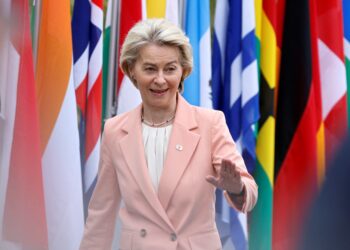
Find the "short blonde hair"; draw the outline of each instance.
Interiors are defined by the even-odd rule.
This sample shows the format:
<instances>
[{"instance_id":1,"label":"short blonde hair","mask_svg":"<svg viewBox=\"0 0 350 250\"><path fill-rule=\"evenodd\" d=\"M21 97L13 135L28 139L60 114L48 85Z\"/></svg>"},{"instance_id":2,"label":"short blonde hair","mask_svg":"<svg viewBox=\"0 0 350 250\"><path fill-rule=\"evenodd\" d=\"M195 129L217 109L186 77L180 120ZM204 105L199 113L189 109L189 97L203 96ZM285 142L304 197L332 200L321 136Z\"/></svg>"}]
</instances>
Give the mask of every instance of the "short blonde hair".
<instances>
[{"instance_id":1,"label":"short blonde hair","mask_svg":"<svg viewBox=\"0 0 350 250\"><path fill-rule=\"evenodd\" d=\"M124 74L125 74L134 82L131 76L131 71L135 64L138 58L140 50L143 46L150 44L164 45L178 48L180 52L180 63L183 69L183 73L179 87L179 91L182 92L184 87L183 86L184 79L191 73L193 66L193 61L192 48L188 38L181 29L174 24L164 19L147 19L137 23L131 28L126 37L121 49L120 62L120 66Z\"/></svg>"}]
</instances>

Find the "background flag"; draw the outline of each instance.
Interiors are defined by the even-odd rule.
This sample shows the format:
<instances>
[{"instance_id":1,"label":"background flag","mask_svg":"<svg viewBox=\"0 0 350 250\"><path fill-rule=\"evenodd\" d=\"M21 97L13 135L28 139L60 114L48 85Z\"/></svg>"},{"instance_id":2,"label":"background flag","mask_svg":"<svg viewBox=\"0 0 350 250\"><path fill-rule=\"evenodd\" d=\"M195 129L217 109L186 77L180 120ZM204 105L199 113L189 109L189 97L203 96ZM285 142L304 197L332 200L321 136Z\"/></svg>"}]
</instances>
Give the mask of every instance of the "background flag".
<instances>
[{"instance_id":1,"label":"background flag","mask_svg":"<svg viewBox=\"0 0 350 250\"><path fill-rule=\"evenodd\" d=\"M347 119L346 72L344 59L343 30L342 5L342 0L319 0L317 3L317 22L318 44L320 71L322 102L322 117L323 123L322 130L324 130L324 137L326 157L326 162L330 161L336 150L343 140L347 131ZM324 173L324 166L319 171L319 180L322 180Z\"/></svg>"},{"instance_id":2,"label":"background flag","mask_svg":"<svg viewBox=\"0 0 350 250\"><path fill-rule=\"evenodd\" d=\"M208 108L212 108L212 102L210 82L211 80L211 49L210 26L210 17L209 0L194 0L190 1L186 1L186 12L184 29L190 40L193 51L193 56L194 68L190 76L185 80L184 89L184 96L191 104Z\"/></svg>"},{"instance_id":3,"label":"background flag","mask_svg":"<svg viewBox=\"0 0 350 250\"><path fill-rule=\"evenodd\" d=\"M107 104L105 100L107 99L108 81L108 75L110 74L109 70L110 50L111 31L112 19L112 6L113 0L110 0L106 3L108 4L106 8L105 15L105 28L103 34L103 61L102 65L103 69L103 74L102 81L103 79L102 96L102 116L101 127L103 128L104 123L103 119L105 119L107 115Z\"/></svg>"},{"instance_id":4,"label":"background flag","mask_svg":"<svg viewBox=\"0 0 350 250\"><path fill-rule=\"evenodd\" d=\"M274 173L275 133L275 92L278 81L279 72L280 52L282 37L284 1L265 0L256 5L257 27L257 33L260 43L260 82L259 99L260 115L256 147L257 163L254 173L254 177L259 187L259 198L255 208L254 208L249 217L249 249L272 249L272 217Z\"/></svg>"},{"instance_id":5,"label":"background flag","mask_svg":"<svg viewBox=\"0 0 350 250\"><path fill-rule=\"evenodd\" d=\"M139 92L135 87L128 77L123 74L119 66L119 55L121 47L130 28L136 23L141 20L144 13L141 0L130 1L126 0L120 0L120 16L118 44L119 44L118 60L116 65L118 69L118 78L116 92L117 90L117 114L123 113L130 110L135 107L141 102L141 98Z\"/></svg>"},{"instance_id":6,"label":"background flag","mask_svg":"<svg viewBox=\"0 0 350 250\"><path fill-rule=\"evenodd\" d=\"M243 156L248 169L251 173L254 169L255 165L255 143L254 124L258 121L259 115L258 82L258 70L255 39L255 22L254 1L226 1L217 2L217 9L216 9L213 58L213 99L214 107L224 111L231 134ZM231 209L230 212L231 234L235 249L247 249L247 234L246 216ZM226 27L225 31L222 27Z\"/></svg>"},{"instance_id":7,"label":"background flag","mask_svg":"<svg viewBox=\"0 0 350 250\"><path fill-rule=\"evenodd\" d=\"M350 1L346 0L343 0L343 11L344 31L344 43L345 59L347 79L347 83L348 103L348 124L350 124L350 103L349 98L350 94Z\"/></svg>"},{"instance_id":8,"label":"background flag","mask_svg":"<svg viewBox=\"0 0 350 250\"><path fill-rule=\"evenodd\" d=\"M16 18L16 22L13 22L12 30L13 34L10 45L5 39L0 46L2 50L1 60L7 60L6 81L6 103L3 116L0 120L0 134L2 145L0 156L1 165L0 190L1 198L0 202L1 224L3 239L15 243L23 249L47 249L48 245L43 184L41 161L39 126L36 98L32 50L28 0L11 0L11 16ZM10 248L0 243L1 250Z\"/></svg>"},{"instance_id":9,"label":"background flag","mask_svg":"<svg viewBox=\"0 0 350 250\"><path fill-rule=\"evenodd\" d=\"M170 0L148 0L146 1L147 7L147 18L165 18L175 24L179 25L179 12L178 1Z\"/></svg>"},{"instance_id":10,"label":"background flag","mask_svg":"<svg viewBox=\"0 0 350 250\"><path fill-rule=\"evenodd\" d=\"M38 58L36 72L37 95L39 108L42 158L48 232L49 250L74 250L78 249L82 234L84 225L81 172L79 145L79 138L77 122L77 110L73 79L73 61L70 16L70 1L66 0L58 1L43 0L39 38Z\"/></svg>"},{"instance_id":11,"label":"background flag","mask_svg":"<svg viewBox=\"0 0 350 250\"><path fill-rule=\"evenodd\" d=\"M278 95L276 121L276 132L275 177L273 209L273 249L296 249L296 245L299 240L299 235L308 209L317 189L317 160L318 156L317 143L317 133L321 124L321 106L319 73L316 26L315 5L314 0L308 1L286 1L281 61L281 68L278 89Z\"/></svg>"},{"instance_id":12,"label":"background flag","mask_svg":"<svg viewBox=\"0 0 350 250\"><path fill-rule=\"evenodd\" d=\"M87 207L95 185L96 181L100 152L100 137L102 113L102 69L103 43L102 39L103 27L103 11L102 0L76 0L74 8L72 24L74 69L74 80L76 92L77 103L80 109L81 113L80 125L81 151L83 167L82 170L83 176L84 206L87 216Z\"/></svg>"},{"instance_id":13,"label":"background flag","mask_svg":"<svg viewBox=\"0 0 350 250\"><path fill-rule=\"evenodd\" d=\"M146 0L146 6L147 14L147 18L163 18L165 17L166 7L167 2L170 2L166 0ZM178 1L174 1L172 2L176 2Z\"/></svg>"}]
</instances>

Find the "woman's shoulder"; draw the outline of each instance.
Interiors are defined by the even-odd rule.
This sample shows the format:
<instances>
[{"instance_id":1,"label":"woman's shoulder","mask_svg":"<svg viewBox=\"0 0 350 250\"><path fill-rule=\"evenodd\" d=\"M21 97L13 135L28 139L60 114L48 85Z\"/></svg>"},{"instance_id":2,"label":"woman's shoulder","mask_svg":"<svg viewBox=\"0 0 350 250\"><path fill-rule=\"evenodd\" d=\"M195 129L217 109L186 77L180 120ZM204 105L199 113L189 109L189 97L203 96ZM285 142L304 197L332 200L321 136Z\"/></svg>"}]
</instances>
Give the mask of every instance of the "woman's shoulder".
<instances>
[{"instance_id":1,"label":"woman's shoulder","mask_svg":"<svg viewBox=\"0 0 350 250\"><path fill-rule=\"evenodd\" d=\"M217 120L223 117L224 115L222 111L212 109L208 108L200 107L196 106L192 106L198 120L212 123L212 122Z\"/></svg>"},{"instance_id":2,"label":"woman's shoulder","mask_svg":"<svg viewBox=\"0 0 350 250\"><path fill-rule=\"evenodd\" d=\"M108 130L114 127L120 127L124 122L127 116L127 112L107 119L106 118L105 123L104 130Z\"/></svg>"},{"instance_id":3,"label":"woman's shoulder","mask_svg":"<svg viewBox=\"0 0 350 250\"><path fill-rule=\"evenodd\" d=\"M135 112L135 110L131 110L131 111L126 112L107 119L105 120L104 131L105 132L110 133L114 133L122 130L129 116L132 112Z\"/></svg>"}]
</instances>

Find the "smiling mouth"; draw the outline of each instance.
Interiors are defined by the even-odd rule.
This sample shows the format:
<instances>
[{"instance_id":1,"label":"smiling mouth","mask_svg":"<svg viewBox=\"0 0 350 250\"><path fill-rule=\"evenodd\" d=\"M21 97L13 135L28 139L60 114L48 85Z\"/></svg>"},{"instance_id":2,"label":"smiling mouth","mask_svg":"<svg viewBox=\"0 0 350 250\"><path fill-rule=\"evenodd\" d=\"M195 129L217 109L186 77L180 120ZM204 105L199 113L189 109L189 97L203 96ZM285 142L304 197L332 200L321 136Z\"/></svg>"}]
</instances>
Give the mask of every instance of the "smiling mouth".
<instances>
[{"instance_id":1,"label":"smiling mouth","mask_svg":"<svg viewBox=\"0 0 350 250\"><path fill-rule=\"evenodd\" d=\"M150 90L152 93L160 95L163 94L168 91L168 89L160 90L150 89Z\"/></svg>"}]
</instances>

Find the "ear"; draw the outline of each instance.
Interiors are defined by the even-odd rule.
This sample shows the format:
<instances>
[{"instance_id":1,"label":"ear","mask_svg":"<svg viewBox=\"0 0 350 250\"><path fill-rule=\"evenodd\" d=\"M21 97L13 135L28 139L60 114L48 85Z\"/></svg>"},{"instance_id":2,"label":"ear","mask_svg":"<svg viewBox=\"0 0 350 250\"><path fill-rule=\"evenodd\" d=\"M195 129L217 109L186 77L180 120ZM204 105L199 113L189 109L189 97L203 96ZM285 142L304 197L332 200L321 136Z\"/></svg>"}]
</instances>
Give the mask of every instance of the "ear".
<instances>
[{"instance_id":1,"label":"ear","mask_svg":"<svg viewBox=\"0 0 350 250\"><path fill-rule=\"evenodd\" d=\"M135 77L135 71L133 66L132 68L131 68L127 71L129 71L129 75L128 73L130 80L135 81L136 80Z\"/></svg>"},{"instance_id":2,"label":"ear","mask_svg":"<svg viewBox=\"0 0 350 250\"><path fill-rule=\"evenodd\" d=\"M134 68L130 69L129 74L129 78L135 87L138 89L137 81L135 77L134 69L132 69Z\"/></svg>"}]
</instances>

